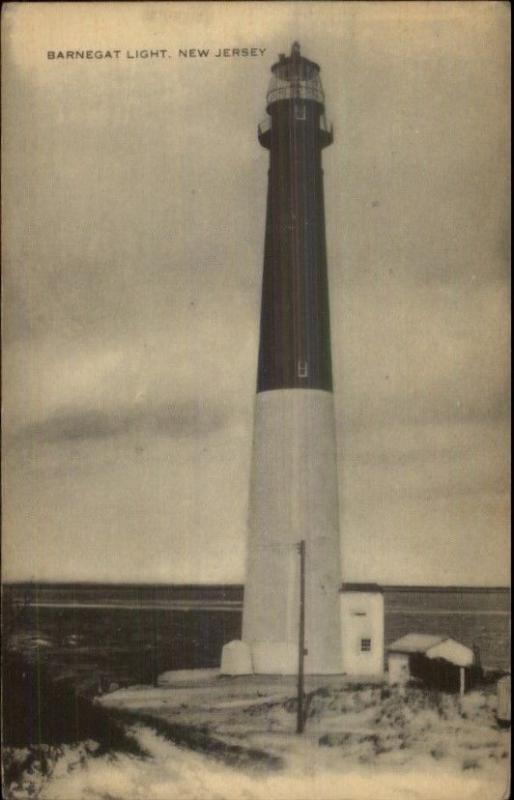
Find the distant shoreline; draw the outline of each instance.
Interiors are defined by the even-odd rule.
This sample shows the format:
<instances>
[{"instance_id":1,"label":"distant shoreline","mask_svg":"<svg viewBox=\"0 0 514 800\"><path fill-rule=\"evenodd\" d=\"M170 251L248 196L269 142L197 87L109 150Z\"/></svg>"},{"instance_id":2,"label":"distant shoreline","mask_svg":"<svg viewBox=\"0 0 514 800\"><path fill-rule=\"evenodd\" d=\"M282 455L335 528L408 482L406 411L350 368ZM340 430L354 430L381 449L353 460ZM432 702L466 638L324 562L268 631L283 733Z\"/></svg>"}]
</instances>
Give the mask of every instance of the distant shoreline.
<instances>
[{"instance_id":1,"label":"distant shoreline","mask_svg":"<svg viewBox=\"0 0 514 800\"><path fill-rule=\"evenodd\" d=\"M215 601L209 604L201 601L195 602L193 601L189 602L171 601L167 603L164 601L158 601L152 604L148 603L117 603L115 602L95 603L69 602L64 601L60 602L30 602L26 604L30 607L45 608L99 609L128 610L150 610L155 611L159 610L204 611L242 612L242 603L238 601L234 602L228 600L225 604Z\"/></svg>"},{"instance_id":2,"label":"distant shoreline","mask_svg":"<svg viewBox=\"0 0 514 800\"><path fill-rule=\"evenodd\" d=\"M119 582L91 581L53 581L49 580L35 581L22 580L24 581L2 581L3 587L23 588L30 589L40 588L67 589L73 588L82 589L92 588L99 589L158 589L196 590L243 591L245 584L237 583L205 583ZM477 593L500 592L511 592L511 586L482 586L460 585L432 585L417 584L413 585L379 584L385 592L471 592Z\"/></svg>"},{"instance_id":3,"label":"distant shoreline","mask_svg":"<svg viewBox=\"0 0 514 800\"><path fill-rule=\"evenodd\" d=\"M178 601L157 601L153 604L147 603L118 603L114 602L96 603L68 602L64 600L60 602L30 602L26 604L30 607L43 608L99 609L128 610L149 610L158 611L177 610L186 612L191 611L217 611L242 613L242 601L229 601L222 603L215 601L208 603L201 601L182 602ZM510 611L502 610L474 609L452 609L446 608L429 610L425 609L413 609L396 606L391 606L386 613L418 616L422 615L433 616L445 616L449 614L468 615L481 615L488 616L493 615L510 616ZM18 600L19 605L24 601Z\"/></svg>"},{"instance_id":4,"label":"distant shoreline","mask_svg":"<svg viewBox=\"0 0 514 800\"><path fill-rule=\"evenodd\" d=\"M58 650L63 647L67 659L79 644L73 637L80 636L80 647L86 647L90 657L99 650L103 659L107 643L113 654L121 647L127 660L145 651L159 653L164 668L202 668L217 665L223 644L230 640L241 638L244 591L243 585L208 585L74 584L59 583L4 585L3 608L14 633L32 633L37 639L46 634ZM509 662L510 628L510 591L503 587L448 587L415 588L403 586L383 588L386 645L411 631L422 631L454 638L467 646L480 646L483 665L505 668ZM113 676L119 667L119 656L113 656ZM132 674L136 674L141 665L132 664Z\"/></svg>"}]
</instances>

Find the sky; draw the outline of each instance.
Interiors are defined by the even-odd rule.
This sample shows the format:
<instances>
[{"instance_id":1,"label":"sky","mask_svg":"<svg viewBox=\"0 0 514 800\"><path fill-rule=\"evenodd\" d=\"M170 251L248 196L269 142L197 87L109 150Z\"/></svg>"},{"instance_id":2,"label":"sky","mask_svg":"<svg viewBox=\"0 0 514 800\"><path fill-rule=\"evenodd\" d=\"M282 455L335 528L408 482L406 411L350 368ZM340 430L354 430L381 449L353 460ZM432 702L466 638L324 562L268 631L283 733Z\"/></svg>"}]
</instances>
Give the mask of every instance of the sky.
<instances>
[{"instance_id":1,"label":"sky","mask_svg":"<svg viewBox=\"0 0 514 800\"><path fill-rule=\"evenodd\" d=\"M509 580L509 238L508 5L500 3L145 3L9 4L3 7L3 579L189 582L244 582L248 490L257 356L268 153L257 144L256 125L263 118L271 64L298 39L304 55L319 63L335 142L323 152L337 435L343 579L396 584L506 585ZM119 59L49 60L47 51L120 49ZM264 48L264 55L214 57L219 48ZM165 58L126 58L141 49L166 49ZM208 58L180 58L178 49L209 48Z\"/></svg>"}]
</instances>

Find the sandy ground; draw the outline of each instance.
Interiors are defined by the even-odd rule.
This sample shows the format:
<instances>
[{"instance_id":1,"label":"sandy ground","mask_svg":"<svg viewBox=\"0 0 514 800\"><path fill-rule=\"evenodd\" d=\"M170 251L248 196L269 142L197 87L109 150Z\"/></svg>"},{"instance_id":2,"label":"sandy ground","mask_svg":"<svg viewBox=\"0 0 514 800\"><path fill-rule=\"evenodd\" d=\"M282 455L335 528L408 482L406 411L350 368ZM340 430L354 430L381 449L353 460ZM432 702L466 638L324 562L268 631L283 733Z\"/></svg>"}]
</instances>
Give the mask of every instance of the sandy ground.
<instances>
[{"instance_id":1,"label":"sandy ground","mask_svg":"<svg viewBox=\"0 0 514 800\"><path fill-rule=\"evenodd\" d=\"M93 743L63 749L45 780L37 776L37 770L30 776L13 789L12 798L34 796L54 800L245 800L440 800L499 800L507 796L510 732L498 728L495 716L496 694L476 690L463 698L412 688L401 689L378 685L347 685L340 679L308 679L309 706L305 734L295 735L296 711L293 680L256 678L225 679L204 671L204 675L163 676L160 687L133 687L102 696L101 704L125 716L131 733L148 755L144 758L122 755L95 757ZM200 732L203 741L214 741L227 747L232 759L176 746L174 732L192 731Z\"/></svg>"}]
</instances>

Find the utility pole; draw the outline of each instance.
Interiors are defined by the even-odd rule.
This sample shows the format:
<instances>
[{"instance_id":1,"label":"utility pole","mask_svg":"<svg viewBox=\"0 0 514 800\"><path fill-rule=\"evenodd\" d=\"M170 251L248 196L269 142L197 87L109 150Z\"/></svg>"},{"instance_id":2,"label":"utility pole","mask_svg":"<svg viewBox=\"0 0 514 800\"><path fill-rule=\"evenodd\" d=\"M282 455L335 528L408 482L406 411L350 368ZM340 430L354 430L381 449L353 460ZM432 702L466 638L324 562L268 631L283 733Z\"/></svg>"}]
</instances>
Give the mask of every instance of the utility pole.
<instances>
[{"instance_id":1,"label":"utility pole","mask_svg":"<svg viewBox=\"0 0 514 800\"><path fill-rule=\"evenodd\" d=\"M300 597L299 620L299 638L298 661L298 676L297 699L297 734L303 733L305 720L304 713L304 657L306 653L305 646L305 539L298 544L298 549L300 557Z\"/></svg>"}]
</instances>

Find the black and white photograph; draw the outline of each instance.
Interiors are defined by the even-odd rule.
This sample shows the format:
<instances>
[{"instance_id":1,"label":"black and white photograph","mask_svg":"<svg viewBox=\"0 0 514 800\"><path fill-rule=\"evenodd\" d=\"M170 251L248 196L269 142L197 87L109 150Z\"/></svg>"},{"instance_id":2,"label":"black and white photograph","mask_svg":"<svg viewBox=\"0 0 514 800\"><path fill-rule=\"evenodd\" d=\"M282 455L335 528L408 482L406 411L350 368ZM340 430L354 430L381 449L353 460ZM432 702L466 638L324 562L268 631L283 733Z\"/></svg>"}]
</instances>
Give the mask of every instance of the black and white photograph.
<instances>
[{"instance_id":1,"label":"black and white photograph","mask_svg":"<svg viewBox=\"0 0 514 800\"><path fill-rule=\"evenodd\" d=\"M510 6L503 2L315 2L141 2L6 2L2 10L2 786L8 800L508 800L511 727L510 614Z\"/></svg>"}]
</instances>

